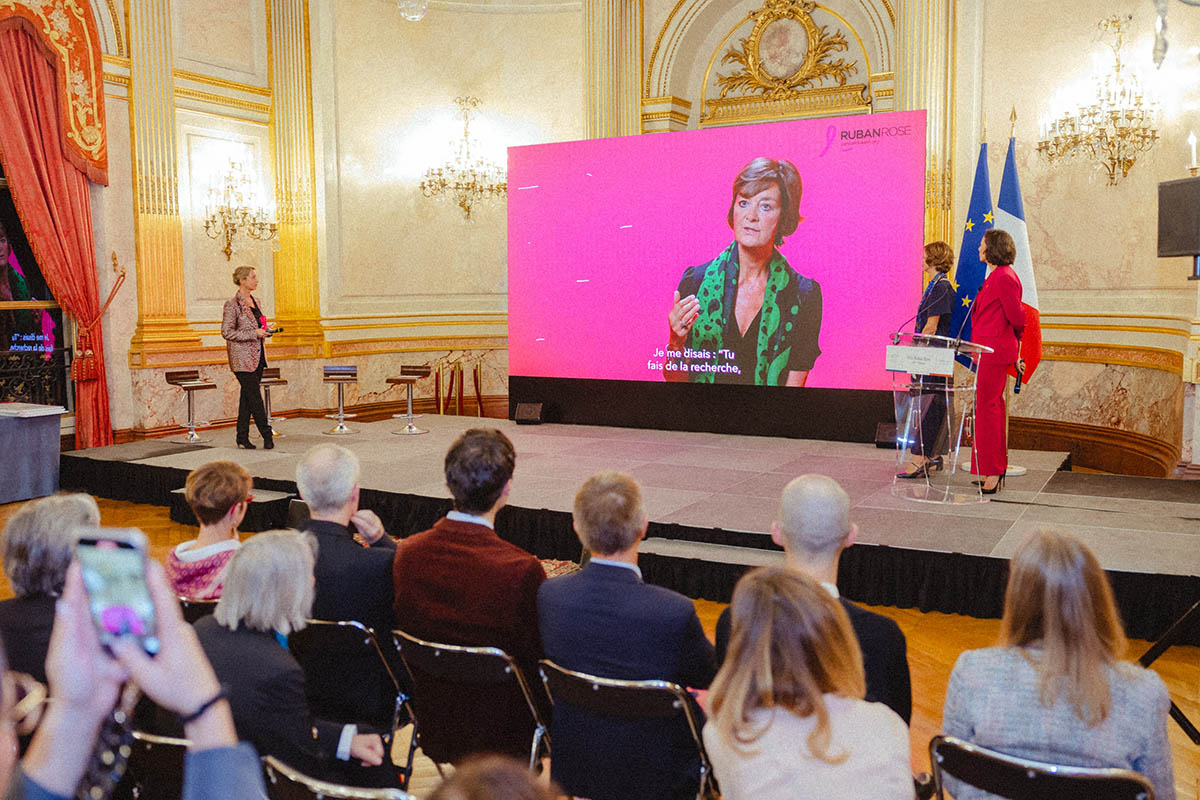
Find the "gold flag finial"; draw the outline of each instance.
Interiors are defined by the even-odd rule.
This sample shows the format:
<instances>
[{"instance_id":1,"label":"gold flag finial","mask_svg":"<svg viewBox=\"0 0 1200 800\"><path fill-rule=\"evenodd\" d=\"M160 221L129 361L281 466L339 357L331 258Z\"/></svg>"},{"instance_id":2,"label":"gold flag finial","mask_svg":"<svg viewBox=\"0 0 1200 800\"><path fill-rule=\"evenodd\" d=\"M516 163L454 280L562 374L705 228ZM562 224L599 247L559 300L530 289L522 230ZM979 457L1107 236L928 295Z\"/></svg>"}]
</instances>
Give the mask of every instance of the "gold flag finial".
<instances>
[{"instance_id":1,"label":"gold flag finial","mask_svg":"<svg viewBox=\"0 0 1200 800\"><path fill-rule=\"evenodd\" d=\"M1010 138L1015 138L1015 127L1017 116L1014 105L1012 108L1010 116Z\"/></svg>"}]
</instances>

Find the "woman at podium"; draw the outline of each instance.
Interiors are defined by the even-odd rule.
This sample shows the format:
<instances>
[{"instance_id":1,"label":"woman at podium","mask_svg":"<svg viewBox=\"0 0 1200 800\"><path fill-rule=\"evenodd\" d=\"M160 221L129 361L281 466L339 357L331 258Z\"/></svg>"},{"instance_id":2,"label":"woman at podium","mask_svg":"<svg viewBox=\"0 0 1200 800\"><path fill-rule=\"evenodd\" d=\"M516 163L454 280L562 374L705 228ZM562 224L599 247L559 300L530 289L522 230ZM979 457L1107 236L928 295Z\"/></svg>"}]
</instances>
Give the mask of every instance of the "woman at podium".
<instances>
[{"instance_id":1,"label":"woman at podium","mask_svg":"<svg viewBox=\"0 0 1200 800\"><path fill-rule=\"evenodd\" d=\"M758 157L745 166L734 181L727 219L735 240L711 261L683 271L668 318L670 331L668 349L673 354L663 375L667 381L802 386L821 351L818 345L823 305L819 282L798 274L776 248L795 231L801 219L799 212L802 184L797 168L789 161Z\"/></svg>"},{"instance_id":2,"label":"woman at podium","mask_svg":"<svg viewBox=\"0 0 1200 800\"><path fill-rule=\"evenodd\" d=\"M982 476L981 490L983 494L994 494L1002 488L1007 467L1006 412L1004 395L1009 368L1023 367L1019 349L1025 325L1025 314L1021 304L1022 288L1019 278L1011 266L1016 257L1016 248L1012 238L1005 230L991 229L985 233L979 249L979 257L987 266L986 277L976 296L971 312L972 342L991 348L993 352L981 354L977 365L974 444L972 451L971 472Z\"/></svg>"},{"instance_id":3,"label":"woman at podium","mask_svg":"<svg viewBox=\"0 0 1200 800\"><path fill-rule=\"evenodd\" d=\"M956 294L947 275L954 261L953 249L946 242L937 241L924 245L923 271L927 284L918 307L915 331L919 334L949 336ZM942 470L942 456L933 457L947 414L945 389L948 379L942 376L924 375L918 377L921 387L920 400L922 407L918 420L919 435L914 441L910 452L911 456L905 472L897 473L898 478L911 479L927 477L929 470Z\"/></svg>"}]
</instances>

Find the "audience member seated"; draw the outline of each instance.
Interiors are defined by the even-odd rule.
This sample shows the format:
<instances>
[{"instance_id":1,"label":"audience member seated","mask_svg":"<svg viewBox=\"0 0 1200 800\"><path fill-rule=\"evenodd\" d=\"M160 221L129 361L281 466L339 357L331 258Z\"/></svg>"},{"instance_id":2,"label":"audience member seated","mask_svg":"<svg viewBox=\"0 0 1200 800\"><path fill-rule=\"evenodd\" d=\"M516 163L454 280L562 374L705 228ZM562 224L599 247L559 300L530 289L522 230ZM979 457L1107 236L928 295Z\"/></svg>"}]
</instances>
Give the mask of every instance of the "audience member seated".
<instances>
[{"instance_id":1,"label":"audience member seated","mask_svg":"<svg viewBox=\"0 0 1200 800\"><path fill-rule=\"evenodd\" d=\"M516 454L509 439L496 429L470 429L455 441L445 457L445 476L455 507L430 530L405 538L397 549L394 566L395 620L398 628L423 639L459 645L500 647L514 658L533 687L537 678L536 663L543 653L537 627L536 594L546 575L538 558L501 539L494 531L495 517L509 495ZM488 687L465 691L414 673L418 704L443 711L438 720L420 716L422 748L432 759L455 762L475 752L499 752L528 760L533 727L523 698L516 691L500 694ZM458 722L474 715L487 725L465 727Z\"/></svg>"},{"instance_id":2,"label":"audience member seated","mask_svg":"<svg viewBox=\"0 0 1200 800\"><path fill-rule=\"evenodd\" d=\"M69 567L62 599L58 604L46 667L51 700L26 756L14 771L11 725L0 725L0 786L8 785L8 800L65 800L73 798L94 754L97 735L116 704L122 685L131 679L154 700L187 720L182 731L191 744L185 763L183 800L266 799L260 762L251 745L238 744L230 709L192 628L183 619L177 603L158 563L149 563L147 581L156 609L156 628L161 650L151 659L129 638L116 644L112 658L101 647L93 624L79 566ZM14 697L7 684L0 699L0 718L10 719Z\"/></svg>"},{"instance_id":3,"label":"audience member seated","mask_svg":"<svg viewBox=\"0 0 1200 800\"><path fill-rule=\"evenodd\" d=\"M469 759L462 764L433 791L428 800L556 800L561 794L555 786L540 780L523 764L502 756L483 756Z\"/></svg>"},{"instance_id":4,"label":"audience member seated","mask_svg":"<svg viewBox=\"0 0 1200 800\"><path fill-rule=\"evenodd\" d=\"M45 663L53 626L56 600L62 593L68 567L72 559L77 526L99 526L100 514L94 498L85 494L59 494L26 503L10 518L2 533L3 567L17 597L0 602L0 634L7 649L10 669L31 675L44 684L47 679Z\"/></svg>"},{"instance_id":5,"label":"audience member seated","mask_svg":"<svg viewBox=\"0 0 1200 800\"><path fill-rule=\"evenodd\" d=\"M237 551L228 568L225 589L214 614L196 622L196 632L215 672L227 690L239 738L252 743L262 755L272 755L309 776L355 785L395 784L395 774L386 768L371 773L363 768L383 765L384 748L380 734L358 731L357 727L313 719L306 704L303 670L286 648L286 635L304 626L313 600L313 537L293 531L273 531L253 536Z\"/></svg>"},{"instance_id":6,"label":"audience member seated","mask_svg":"<svg viewBox=\"0 0 1200 800\"><path fill-rule=\"evenodd\" d=\"M1132 769L1143 774L1153 783L1157 800L1174 800L1173 764L1166 726L1170 700L1160 676L1123 659L1127 644L1108 581L1094 554L1076 537L1053 531L1036 531L1024 539L1011 560L999 646L962 653L952 671L946 695L943 723L944 733L1014 756L1064 765ZM975 788L950 780L947 785L958 800L989 797Z\"/></svg>"},{"instance_id":7,"label":"audience member seated","mask_svg":"<svg viewBox=\"0 0 1200 800\"><path fill-rule=\"evenodd\" d=\"M841 553L852 544L858 527L850 522L850 498L835 480L825 476L810 474L793 479L783 490L777 519L771 526L772 541L784 548L787 567L817 580L834 598L839 598L849 618L862 653L866 679L866 701L885 703L908 724L911 717L911 687L905 637L896 623L886 617L869 611L841 598L836 584ZM718 664L723 661L730 635L729 608L719 616L716 629L716 645Z\"/></svg>"},{"instance_id":8,"label":"audience member seated","mask_svg":"<svg viewBox=\"0 0 1200 800\"><path fill-rule=\"evenodd\" d=\"M664 588L643 583L637 563L638 549L649 524L638 485L630 476L606 471L587 479L575 497L573 527L591 558L580 572L545 582L538 593L539 624L547 658L565 668L604 677L631 680L666 680L685 686L707 688L715 672L714 649L704 633L691 599ZM699 762L694 742L684 720L620 720L596 715L560 702L555 704L552 728L552 777L572 794L597 800L623 800L627 798L695 798L699 783Z\"/></svg>"},{"instance_id":9,"label":"audience member seated","mask_svg":"<svg viewBox=\"0 0 1200 800\"><path fill-rule=\"evenodd\" d=\"M385 638L392 627L392 560L396 545L375 513L359 507L359 461L351 451L337 445L325 444L310 449L297 469L296 480L299 492L308 505L311 518L303 527L317 537L318 549L314 573L316 582L312 618L324 620L356 620ZM366 547L355 539L356 532Z\"/></svg>"},{"instance_id":10,"label":"audience member seated","mask_svg":"<svg viewBox=\"0 0 1200 800\"><path fill-rule=\"evenodd\" d=\"M886 705L864 701L865 682L861 654L844 607L818 581L786 567L751 571L738 582L732 601L732 633L726 659L714 680L709 696L710 718L702 734L725 800L793 800L798 797L867 800L911 800L913 794L908 731L903 721Z\"/></svg>"},{"instance_id":11,"label":"audience member seated","mask_svg":"<svg viewBox=\"0 0 1200 800\"><path fill-rule=\"evenodd\" d=\"M249 472L236 462L218 461L201 466L189 474L185 482L186 501L200 525L198 538L180 543L169 554L166 561L166 573L174 591L179 595L196 600L213 600L220 597L224 572L239 544L237 528L244 518L251 498L252 478Z\"/></svg>"}]
</instances>

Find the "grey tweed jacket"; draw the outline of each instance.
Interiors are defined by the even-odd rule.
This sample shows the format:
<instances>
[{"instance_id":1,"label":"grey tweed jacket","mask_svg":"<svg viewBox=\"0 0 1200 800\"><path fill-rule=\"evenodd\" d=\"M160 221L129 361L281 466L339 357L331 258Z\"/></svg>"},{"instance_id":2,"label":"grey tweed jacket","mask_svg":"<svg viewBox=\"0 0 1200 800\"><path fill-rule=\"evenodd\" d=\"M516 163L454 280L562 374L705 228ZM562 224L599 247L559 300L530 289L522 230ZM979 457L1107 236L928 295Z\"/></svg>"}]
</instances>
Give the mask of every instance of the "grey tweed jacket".
<instances>
[{"instance_id":1,"label":"grey tweed jacket","mask_svg":"<svg viewBox=\"0 0 1200 800\"><path fill-rule=\"evenodd\" d=\"M1060 697L1050 708L1040 704L1037 673L1021 648L992 648L962 652L951 674L944 707L943 732L1010 755L1064 765L1132 769L1145 775L1154 785L1157 800L1175 800L1172 758L1166 730L1170 702L1164 682L1153 672L1124 661L1109 670L1112 708L1105 720L1089 729L1071 706ZM948 781L947 787L957 800L993 797L967 785ZM1030 648L1028 654L1036 659L1040 651Z\"/></svg>"}]
</instances>

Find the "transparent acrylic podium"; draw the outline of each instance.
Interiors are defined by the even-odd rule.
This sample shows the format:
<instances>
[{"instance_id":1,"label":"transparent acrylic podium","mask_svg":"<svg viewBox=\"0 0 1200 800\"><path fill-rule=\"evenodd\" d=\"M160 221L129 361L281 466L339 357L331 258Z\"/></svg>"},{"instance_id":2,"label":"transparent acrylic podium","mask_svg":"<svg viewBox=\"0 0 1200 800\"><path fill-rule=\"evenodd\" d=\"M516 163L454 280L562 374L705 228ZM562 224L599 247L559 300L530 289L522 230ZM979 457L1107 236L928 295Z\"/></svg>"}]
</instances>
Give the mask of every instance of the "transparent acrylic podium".
<instances>
[{"instance_id":1,"label":"transparent acrylic podium","mask_svg":"<svg viewBox=\"0 0 1200 800\"><path fill-rule=\"evenodd\" d=\"M954 338L912 333L892 334L892 344L887 347L887 369L893 373L893 392L897 425L896 472L892 488L892 495L916 501L944 504L959 504L987 502L970 472L958 468L967 419L974 408L975 369L954 371L955 356L965 356L974 361L983 353L992 353L991 348ZM898 477L907 471L915 446L930 460L929 468L911 478Z\"/></svg>"}]
</instances>

